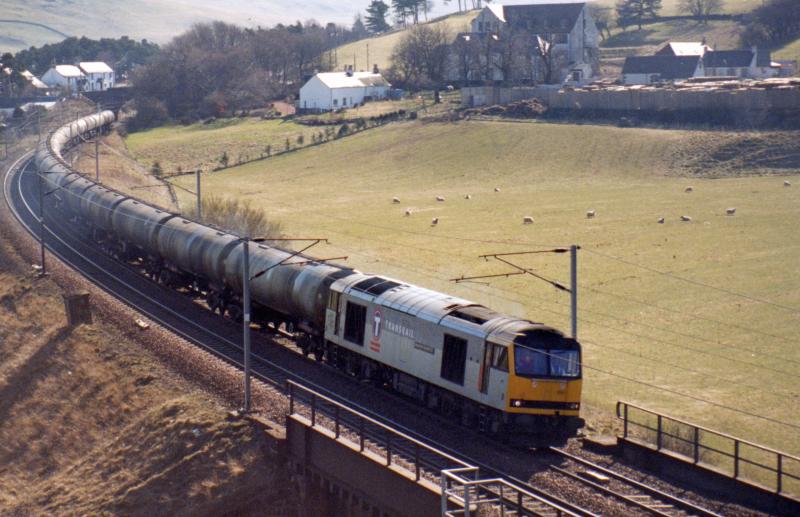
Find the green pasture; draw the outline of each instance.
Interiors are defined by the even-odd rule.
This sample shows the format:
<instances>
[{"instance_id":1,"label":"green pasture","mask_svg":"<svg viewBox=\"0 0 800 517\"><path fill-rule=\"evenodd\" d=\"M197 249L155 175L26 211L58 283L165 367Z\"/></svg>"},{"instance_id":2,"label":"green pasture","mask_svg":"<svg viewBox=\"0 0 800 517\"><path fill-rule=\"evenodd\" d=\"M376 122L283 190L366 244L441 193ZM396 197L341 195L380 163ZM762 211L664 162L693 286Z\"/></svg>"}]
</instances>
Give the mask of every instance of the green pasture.
<instances>
[{"instance_id":1,"label":"green pasture","mask_svg":"<svg viewBox=\"0 0 800 517\"><path fill-rule=\"evenodd\" d=\"M209 124L198 123L185 126L167 126L131 134L126 139L126 144L135 158L148 167L158 160L166 174L176 172L179 166L183 171L199 169L207 171L220 165L220 157L226 152L231 165L254 159L267 154L267 146L271 146L271 154L285 151L287 138L292 148L298 147L298 136L303 135L303 145L309 145L313 134L319 133L320 129L304 126L291 121L277 120L261 120L257 118L233 118L218 120Z\"/></svg>"},{"instance_id":2,"label":"green pasture","mask_svg":"<svg viewBox=\"0 0 800 517\"><path fill-rule=\"evenodd\" d=\"M312 249L315 257L349 255L348 264L363 271L380 273L460 296L512 314L569 329L569 296L534 277L522 275L467 283L452 283L452 278L514 271L502 263L477 259L480 254L528 251L579 243L579 336L585 348L585 400L591 410L610 411L616 399L624 399L795 453L800 452L800 434L792 428L719 407L723 406L800 426L798 328L800 319L800 180L784 188L784 177L772 176L704 179L680 177L678 155L699 142L713 143L719 133L540 123L485 122L435 123L398 123L300 152L204 176L204 192L248 199L282 224L288 236L327 236L332 243ZM537 254L512 258L514 263L566 284L570 278L565 254ZM533 216L535 224L523 225L523 216ZM726 208L737 208L735 216L726 216ZM596 218L586 219L588 210L596 210ZM692 222L680 222L681 215L691 216ZM179 180L191 189L191 178Z\"/></svg>"}]
</instances>

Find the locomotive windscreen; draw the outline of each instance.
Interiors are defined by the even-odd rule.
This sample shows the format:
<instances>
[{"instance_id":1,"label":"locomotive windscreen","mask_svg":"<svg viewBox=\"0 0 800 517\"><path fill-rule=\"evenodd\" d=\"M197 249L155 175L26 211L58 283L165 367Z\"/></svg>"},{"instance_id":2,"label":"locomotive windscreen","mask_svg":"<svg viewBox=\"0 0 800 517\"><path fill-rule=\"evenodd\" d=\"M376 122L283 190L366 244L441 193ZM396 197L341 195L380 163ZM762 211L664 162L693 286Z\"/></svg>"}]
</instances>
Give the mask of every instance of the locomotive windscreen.
<instances>
[{"instance_id":1,"label":"locomotive windscreen","mask_svg":"<svg viewBox=\"0 0 800 517\"><path fill-rule=\"evenodd\" d=\"M515 373L520 376L533 377L575 378L580 377L580 347L574 339L565 338L557 333L537 330L519 335L515 340L514 359Z\"/></svg>"}]
</instances>

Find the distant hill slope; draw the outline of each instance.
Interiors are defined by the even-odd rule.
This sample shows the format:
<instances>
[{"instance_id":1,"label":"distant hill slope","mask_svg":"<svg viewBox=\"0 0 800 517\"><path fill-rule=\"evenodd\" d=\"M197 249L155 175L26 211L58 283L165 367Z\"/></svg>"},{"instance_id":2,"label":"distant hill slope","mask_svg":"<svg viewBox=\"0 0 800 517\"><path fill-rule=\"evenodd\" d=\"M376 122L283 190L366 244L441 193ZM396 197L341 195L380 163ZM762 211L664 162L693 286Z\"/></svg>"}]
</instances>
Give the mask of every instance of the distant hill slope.
<instances>
[{"instance_id":1,"label":"distant hill slope","mask_svg":"<svg viewBox=\"0 0 800 517\"><path fill-rule=\"evenodd\" d=\"M335 3L324 0L306 0L301 10L282 0L231 0L224 2L213 0L111 0L3 0L0 4L0 19L41 23L72 36L86 36L91 38L129 36L135 39L145 38L160 43L167 41L194 23L221 20L247 26L270 25L314 18L321 23L333 22L351 25L355 14L367 4L361 0L346 0ZM60 37L44 29L4 23L0 25L0 52L11 51L58 41Z\"/></svg>"},{"instance_id":2,"label":"distant hill slope","mask_svg":"<svg viewBox=\"0 0 800 517\"><path fill-rule=\"evenodd\" d=\"M334 50L330 57L335 69L354 63L356 69L366 70L376 64L382 69L388 68L391 64L391 55L394 48L408 29L402 29L382 35L361 40L343 45ZM471 20L476 16L479 11L475 10L465 13L457 13L429 23L436 25L444 24L454 37L456 33L467 31Z\"/></svg>"}]
</instances>

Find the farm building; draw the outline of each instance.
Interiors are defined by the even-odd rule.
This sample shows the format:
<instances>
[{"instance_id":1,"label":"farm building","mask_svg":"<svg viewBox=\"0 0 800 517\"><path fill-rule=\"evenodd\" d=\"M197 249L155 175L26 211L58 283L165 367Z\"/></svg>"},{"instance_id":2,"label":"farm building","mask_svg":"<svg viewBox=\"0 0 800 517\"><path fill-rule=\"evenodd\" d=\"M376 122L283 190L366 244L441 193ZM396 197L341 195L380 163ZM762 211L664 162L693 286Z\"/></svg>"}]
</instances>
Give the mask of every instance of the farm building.
<instances>
[{"instance_id":1,"label":"farm building","mask_svg":"<svg viewBox=\"0 0 800 517\"><path fill-rule=\"evenodd\" d=\"M28 70L24 70L26 71L21 72L22 78L23 77L29 82L31 86L37 90L47 90L48 86L38 78L34 74Z\"/></svg>"},{"instance_id":2,"label":"farm building","mask_svg":"<svg viewBox=\"0 0 800 517\"><path fill-rule=\"evenodd\" d=\"M557 2L553 0L533 0L524 5L500 5L493 3L485 7L471 22L471 32L459 34L451 46L448 68L448 79L454 81L510 81L518 83L530 82L556 84L565 82L580 83L597 75L599 68L599 32L586 2Z\"/></svg>"},{"instance_id":3,"label":"farm building","mask_svg":"<svg viewBox=\"0 0 800 517\"><path fill-rule=\"evenodd\" d=\"M297 106L298 113L315 113L353 107L368 101L386 99L389 95L390 85L376 69L371 72L353 72L351 67L347 71L341 72L319 73L314 76L301 88Z\"/></svg>"},{"instance_id":4,"label":"farm building","mask_svg":"<svg viewBox=\"0 0 800 517\"><path fill-rule=\"evenodd\" d=\"M702 58L698 55L683 56L667 55L656 55L652 56L639 56L626 58L622 72L624 85L649 84L672 81L704 76L704 67Z\"/></svg>"},{"instance_id":5,"label":"farm building","mask_svg":"<svg viewBox=\"0 0 800 517\"><path fill-rule=\"evenodd\" d=\"M656 52L655 55L678 56L703 56L707 51L712 50L706 45L705 40L701 42L669 42Z\"/></svg>"},{"instance_id":6,"label":"farm building","mask_svg":"<svg viewBox=\"0 0 800 517\"><path fill-rule=\"evenodd\" d=\"M114 72L105 62L82 62L78 64L80 68L86 76L86 81L84 91L104 91L114 86L115 80Z\"/></svg>"},{"instance_id":7,"label":"farm building","mask_svg":"<svg viewBox=\"0 0 800 517\"><path fill-rule=\"evenodd\" d=\"M778 76L780 71L780 65L772 63L770 51L754 48L747 50L726 50L718 51L714 50L706 52L703 58L705 69L705 75L709 77L732 77L762 79Z\"/></svg>"},{"instance_id":8,"label":"farm building","mask_svg":"<svg viewBox=\"0 0 800 517\"><path fill-rule=\"evenodd\" d=\"M71 65L57 65L52 67L41 77L41 81L51 88L55 88L59 87L73 91L78 91L85 80L85 75L77 66Z\"/></svg>"}]
</instances>

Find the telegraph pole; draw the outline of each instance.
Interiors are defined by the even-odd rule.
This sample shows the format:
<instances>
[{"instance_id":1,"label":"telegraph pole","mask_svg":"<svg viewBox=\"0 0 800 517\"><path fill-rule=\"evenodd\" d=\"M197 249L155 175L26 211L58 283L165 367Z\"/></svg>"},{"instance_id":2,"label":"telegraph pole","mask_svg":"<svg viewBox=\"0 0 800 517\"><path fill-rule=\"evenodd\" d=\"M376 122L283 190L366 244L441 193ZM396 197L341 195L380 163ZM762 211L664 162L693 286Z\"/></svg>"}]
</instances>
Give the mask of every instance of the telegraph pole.
<instances>
[{"instance_id":1,"label":"telegraph pole","mask_svg":"<svg viewBox=\"0 0 800 517\"><path fill-rule=\"evenodd\" d=\"M198 221L202 221L202 216L201 183L201 169L198 168L195 172L196 182L196 216Z\"/></svg>"},{"instance_id":2,"label":"telegraph pole","mask_svg":"<svg viewBox=\"0 0 800 517\"><path fill-rule=\"evenodd\" d=\"M96 178L96 182L99 183L99 176L100 172L99 165L99 141L101 132L101 128L99 126L97 129L97 133L95 137L95 158ZM100 115L100 104L98 101L97 106L97 114Z\"/></svg>"},{"instance_id":3,"label":"telegraph pole","mask_svg":"<svg viewBox=\"0 0 800 517\"><path fill-rule=\"evenodd\" d=\"M44 183L41 169L36 168L39 181L39 212L40 234L40 242L41 252L40 263L41 265L40 276L46 276L45 249L45 230L46 232L44 214Z\"/></svg>"},{"instance_id":4,"label":"telegraph pole","mask_svg":"<svg viewBox=\"0 0 800 517\"><path fill-rule=\"evenodd\" d=\"M578 287L577 280L577 254L578 246L572 245L570 248L570 277L571 281L570 285L571 305L571 330L572 338L577 340L577 291Z\"/></svg>"},{"instance_id":5,"label":"telegraph pole","mask_svg":"<svg viewBox=\"0 0 800 517\"><path fill-rule=\"evenodd\" d=\"M250 313L251 309L250 292L249 238L243 238L243 314L244 368L244 402L243 413L250 413L251 409L251 397L250 378L251 358Z\"/></svg>"}]
</instances>

